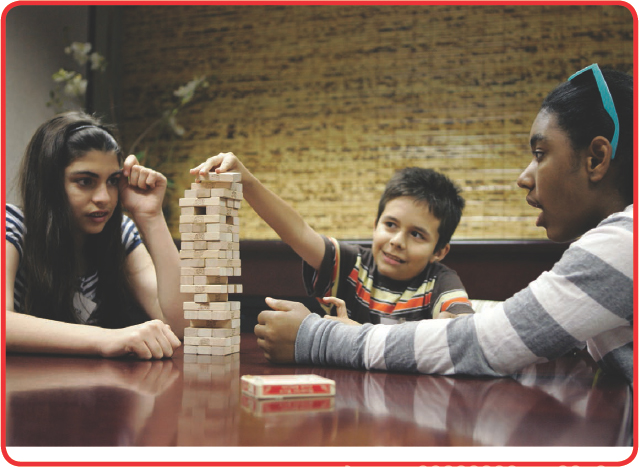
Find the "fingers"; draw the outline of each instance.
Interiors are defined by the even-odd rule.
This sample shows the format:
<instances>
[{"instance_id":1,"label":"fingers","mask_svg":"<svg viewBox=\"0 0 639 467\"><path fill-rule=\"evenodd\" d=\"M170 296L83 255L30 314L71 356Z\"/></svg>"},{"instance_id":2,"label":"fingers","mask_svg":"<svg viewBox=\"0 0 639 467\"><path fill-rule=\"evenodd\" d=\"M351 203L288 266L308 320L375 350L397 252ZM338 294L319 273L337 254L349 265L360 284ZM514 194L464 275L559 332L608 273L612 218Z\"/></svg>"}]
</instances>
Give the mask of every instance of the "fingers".
<instances>
[{"instance_id":1,"label":"fingers","mask_svg":"<svg viewBox=\"0 0 639 467\"><path fill-rule=\"evenodd\" d=\"M140 165L135 155L129 155L125 160L123 166L122 173L124 177L128 177L130 176L131 168L136 165Z\"/></svg>"},{"instance_id":2,"label":"fingers","mask_svg":"<svg viewBox=\"0 0 639 467\"><path fill-rule=\"evenodd\" d=\"M207 160L196 167L190 169L190 173L194 175L205 175L213 170L217 173L223 173L235 168L237 162L237 158L233 153L229 152L230 153L221 153L215 156L208 158Z\"/></svg>"},{"instance_id":3,"label":"fingers","mask_svg":"<svg viewBox=\"0 0 639 467\"><path fill-rule=\"evenodd\" d=\"M130 167L128 171L129 173L129 186L135 187L143 190L155 188L157 186L166 185L166 177L160 173L152 169L137 164ZM128 156L134 158L136 156ZM123 168L123 175L125 172Z\"/></svg>"},{"instance_id":4,"label":"fingers","mask_svg":"<svg viewBox=\"0 0 639 467\"><path fill-rule=\"evenodd\" d=\"M326 303L331 304L336 307L336 316L339 318L348 318L347 308L344 301L336 297L325 297L321 299Z\"/></svg>"}]
</instances>

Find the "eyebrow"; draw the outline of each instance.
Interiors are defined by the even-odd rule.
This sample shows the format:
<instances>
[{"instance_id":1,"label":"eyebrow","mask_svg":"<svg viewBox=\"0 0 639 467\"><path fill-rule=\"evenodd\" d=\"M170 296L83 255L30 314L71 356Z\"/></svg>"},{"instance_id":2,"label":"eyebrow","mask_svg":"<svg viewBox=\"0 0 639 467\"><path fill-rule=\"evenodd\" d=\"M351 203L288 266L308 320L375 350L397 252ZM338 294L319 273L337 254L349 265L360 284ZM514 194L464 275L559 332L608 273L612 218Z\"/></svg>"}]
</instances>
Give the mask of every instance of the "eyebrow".
<instances>
[{"instance_id":1,"label":"eyebrow","mask_svg":"<svg viewBox=\"0 0 639 467\"><path fill-rule=\"evenodd\" d=\"M530 146L533 147L538 141L542 141L546 139L545 138L543 135L539 134L534 134L530 139Z\"/></svg>"},{"instance_id":2,"label":"eyebrow","mask_svg":"<svg viewBox=\"0 0 639 467\"><path fill-rule=\"evenodd\" d=\"M99 175L93 172L89 171L74 171L76 172L71 172L70 176L79 176L79 175L92 177L93 178L99 178ZM124 170L120 169L111 174L108 178L112 178L112 177L121 175L123 171Z\"/></svg>"}]
</instances>

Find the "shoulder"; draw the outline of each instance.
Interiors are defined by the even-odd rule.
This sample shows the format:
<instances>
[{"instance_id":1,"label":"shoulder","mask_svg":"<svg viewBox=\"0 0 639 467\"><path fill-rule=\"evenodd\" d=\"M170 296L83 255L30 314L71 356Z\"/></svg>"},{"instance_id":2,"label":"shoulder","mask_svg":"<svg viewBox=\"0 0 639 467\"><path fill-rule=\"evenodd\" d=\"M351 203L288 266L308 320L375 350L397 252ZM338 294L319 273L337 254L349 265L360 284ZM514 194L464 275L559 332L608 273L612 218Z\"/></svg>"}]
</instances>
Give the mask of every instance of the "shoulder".
<instances>
[{"instance_id":1,"label":"shoulder","mask_svg":"<svg viewBox=\"0 0 639 467\"><path fill-rule=\"evenodd\" d=\"M18 224L24 226L24 215L21 209L14 205L8 203L5 205L7 221L11 220L13 225Z\"/></svg>"},{"instance_id":2,"label":"shoulder","mask_svg":"<svg viewBox=\"0 0 639 467\"><path fill-rule=\"evenodd\" d=\"M22 247L24 239L25 230L24 221L24 215L21 209L14 205L10 204L6 204L6 230L5 239L15 246L21 257L22 255Z\"/></svg>"}]
</instances>

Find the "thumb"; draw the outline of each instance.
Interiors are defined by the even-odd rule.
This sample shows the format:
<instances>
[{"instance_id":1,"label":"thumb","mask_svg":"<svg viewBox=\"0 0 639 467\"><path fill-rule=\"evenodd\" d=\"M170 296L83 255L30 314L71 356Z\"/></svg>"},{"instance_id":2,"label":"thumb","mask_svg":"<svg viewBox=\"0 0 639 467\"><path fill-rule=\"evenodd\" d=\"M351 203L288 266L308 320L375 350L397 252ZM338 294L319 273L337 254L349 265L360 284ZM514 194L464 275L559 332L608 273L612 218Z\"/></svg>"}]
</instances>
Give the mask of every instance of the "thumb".
<instances>
[{"instance_id":1,"label":"thumb","mask_svg":"<svg viewBox=\"0 0 639 467\"><path fill-rule=\"evenodd\" d=\"M292 302L286 300L282 300L274 299L270 297L266 297L265 301L268 306L272 309L278 311L288 311L292 310Z\"/></svg>"}]
</instances>

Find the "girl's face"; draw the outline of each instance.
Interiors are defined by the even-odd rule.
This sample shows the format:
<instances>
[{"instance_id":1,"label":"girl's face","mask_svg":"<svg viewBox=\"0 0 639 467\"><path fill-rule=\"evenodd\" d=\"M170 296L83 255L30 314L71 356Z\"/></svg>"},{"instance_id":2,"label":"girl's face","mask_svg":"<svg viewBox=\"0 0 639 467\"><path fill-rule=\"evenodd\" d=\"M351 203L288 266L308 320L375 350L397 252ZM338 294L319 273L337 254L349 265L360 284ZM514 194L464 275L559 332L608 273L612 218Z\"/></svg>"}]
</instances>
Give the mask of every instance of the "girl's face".
<instances>
[{"instance_id":1,"label":"girl's face","mask_svg":"<svg viewBox=\"0 0 639 467\"><path fill-rule=\"evenodd\" d=\"M79 234L97 234L101 232L108 221L111 217L118 202L118 185L121 174L118 158L115 152L106 152L94 150L88 152L83 156L73 161L65 170L65 187L72 213L73 220Z\"/></svg>"},{"instance_id":2,"label":"girl's face","mask_svg":"<svg viewBox=\"0 0 639 467\"><path fill-rule=\"evenodd\" d=\"M533 123L530 134L530 141L533 158L531 163L518 178L518 185L528 191L526 199L530 205L541 210L535 225L545 228L549 239L558 242L566 242L576 238L597 224L599 218L592 208L593 202L588 188L589 184L586 158L579 154L575 154L568 136L558 125L555 114L542 110Z\"/></svg>"}]
</instances>

